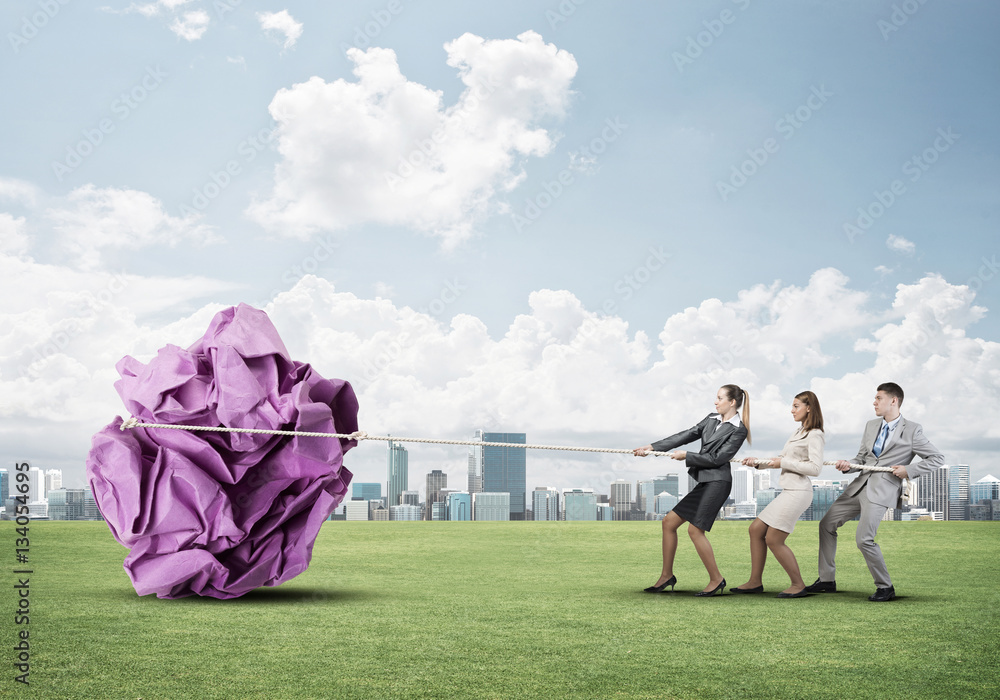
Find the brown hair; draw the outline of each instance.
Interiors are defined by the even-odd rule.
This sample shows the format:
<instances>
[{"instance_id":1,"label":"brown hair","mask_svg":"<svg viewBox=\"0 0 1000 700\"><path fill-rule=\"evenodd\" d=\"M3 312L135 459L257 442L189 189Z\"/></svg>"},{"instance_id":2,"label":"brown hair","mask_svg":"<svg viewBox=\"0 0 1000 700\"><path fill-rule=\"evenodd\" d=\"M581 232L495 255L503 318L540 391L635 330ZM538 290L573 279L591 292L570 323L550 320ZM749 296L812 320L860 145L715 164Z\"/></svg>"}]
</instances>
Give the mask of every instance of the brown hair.
<instances>
[{"instance_id":1,"label":"brown hair","mask_svg":"<svg viewBox=\"0 0 1000 700\"><path fill-rule=\"evenodd\" d=\"M802 428L807 432L814 429L824 430L824 422L820 405L817 396L811 391L803 391L796 395L794 398L799 400L811 409L802 422Z\"/></svg>"},{"instance_id":2,"label":"brown hair","mask_svg":"<svg viewBox=\"0 0 1000 700\"><path fill-rule=\"evenodd\" d=\"M877 391L881 391L889 396L897 399L897 406L900 407L903 402L904 395L903 390L898 384L892 382L889 382L878 385Z\"/></svg>"},{"instance_id":3,"label":"brown hair","mask_svg":"<svg viewBox=\"0 0 1000 700\"><path fill-rule=\"evenodd\" d=\"M728 398L735 401L737 411L742 406L743 409L741 419L747 431L747 436L746 440L748 444L752 444L750 429L750 400L748 392L742 389L738 385L732 384L728 384L721 387L725 392Z\"/></svg>"}]
</instances>

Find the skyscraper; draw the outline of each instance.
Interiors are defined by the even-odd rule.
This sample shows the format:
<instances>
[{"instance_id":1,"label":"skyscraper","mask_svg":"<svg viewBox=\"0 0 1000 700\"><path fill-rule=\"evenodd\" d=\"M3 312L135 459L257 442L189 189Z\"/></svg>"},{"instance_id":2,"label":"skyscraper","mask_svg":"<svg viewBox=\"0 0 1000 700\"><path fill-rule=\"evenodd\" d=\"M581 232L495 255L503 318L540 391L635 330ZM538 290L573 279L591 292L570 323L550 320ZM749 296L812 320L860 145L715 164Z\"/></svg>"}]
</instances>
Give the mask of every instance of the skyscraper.
<instances>
[{"instance_id":1,"label":"skyscraper","mask_svg":"<svg viewBox=\"0 0 1000 700\"><path fill-rule=\"evenodd\" d=\"M28 472L28 483L29 487L28 496L28 503L34 503L43 501L45 496L44 489L44 474L39 468L30 468Z\"/></svg>"},{"instance_id":2,"label":"skyscraper","mask_svg":"<svg viewBox=\"0 0 1000 700\"><path fill-rule=\"evenodd\" d=\"M447 475L441 470L434 470L426 475L426 519L431 520L433 515L433 504L443 500L441 490L447 488Z\"/></svg>"},{"instance_id":3,"label":"skyscraper","mask_svg":"<svg viewBox=\"0 0 1000 700\"><path fill-rule=\"evenodd\" d=\"M731 471L732 473L732 489L731 496L736 504L743 504L751 501L755 503L754 490L754 474L756 470L741 466L734 466Z\"/></svg>"},{"instance_id":4,"label":"skyscraper","mask_svg":"<svg viewBox=\"0 0 1000 700\"><path fill-rule=\"evenodd\" d=\"M943 519L949 519L949 466L943 466L921 477L912 482L918 490L917 499L918 506L924 508L931 513L941 513Z\"/></svg>"},{"instance_id":5,"label":"skyscraper","mask_svg":"<svg viewBox=\"0 0 1000 700\"><path fill-rule=\"evenodd\" d=\"M468 490L469 494L483 491L483 448L480 446L470 446L468 452ZM483 430L476 430L473 440L483 442Z\"/></svg>"},{"instance_id":6,"label":"skyscraper","mask_svg":"<svg viewBox=\"0 0 1000 700\"><path fill-rule=\"evenodd\" d=\"M396 444L390 440L387 445L388 499L386 506L390 507L401 504L401 496L403 492L408 490L408 455L405 447Z\"/></svg>"},{"instance_id":7,"label":"skyscraper","mask_svg":"<svg viewBox=\"0 0 1000 700\"><path fill-rule=\"evenodd\" d=\"M970 469L969 465L950 465L948 477L948 501L949 505L948 520L969 520L969 503Z\"/></svg>"},{"instance_id":8,"label":"skyscraper","mask_svg":"<svg viewBox=\"0 0 1000 700\"><path fill-rule=\"evenodd\" d=\"M62 471L58 469L45 470L44 477L44 486L43 497L47 497L48 491L62 488Z\"/></svg>"},{"instance_id":9,"label":"skyscraper","mask_svg":"<svg viewBox=\"0 0 1000 700\"><path fill-rule=\"evenodd\" d=\"M559 493L555 488L549 487L536 487L532 494L532 508L534 520L539 521L555 521L559 520Z\"/></svg>"},{"instance_id":10,"label":"skyscraper","mask_svg":"<svg viewBox=\"0 0 1000 700\"><path fill-rule=\"evenodd\" d=\"M0 506L4 505L10 494L10 483L8 470L4 469L0 469Z\"/></svg>"},{"instance_id":11,"label":"skyscraper","mask_svg":"<svg viewBox=\"0 0 1000 700\"><path fill-rule=\"evenodd\" d=\"M510 493L510 520L524 520L526 507L526 449L519 447L483 446L482 451L483 479L482 488L484 492ZM526 445L526 433L492 433L482 432L483 442L496 442Z\"/></svg>"},{"instance_id":12,"label":"skyscraper","mask_svg":"<svg viewBox=\"0 0 1000 700\"><path fill-rule=\"evenodd\" d=\"M754 473L753 486L754 494L759 491L769 489L771 485L771 474L770 470L764 469L756 470L755 468Z\"/></svg>"},{"instance_id":13,"label":"skyscraper","mask_svg":"<svg viewBox=\"0 0 1000 700\"><path fill-rule=\"evenodd\" d=\"M613 516L614 520L627 520L632 506L631 485L628 481L618 479L610 484L609 503L613 510Z\"/></svg>"}]
</instances>

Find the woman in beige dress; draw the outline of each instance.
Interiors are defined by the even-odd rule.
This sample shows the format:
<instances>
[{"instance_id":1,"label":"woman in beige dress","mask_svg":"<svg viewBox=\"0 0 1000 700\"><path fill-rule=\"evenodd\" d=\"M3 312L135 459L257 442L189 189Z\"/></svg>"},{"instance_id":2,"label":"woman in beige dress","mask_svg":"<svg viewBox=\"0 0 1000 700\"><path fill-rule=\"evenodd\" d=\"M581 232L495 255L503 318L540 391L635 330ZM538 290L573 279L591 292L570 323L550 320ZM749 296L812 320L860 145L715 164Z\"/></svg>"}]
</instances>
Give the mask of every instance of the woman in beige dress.
<instances>
[{"instance_id":1,"label":"woman in beige dress","mask_svg":"<svg viewBox=\"0 0 1000 700\"><path fill-rule=\"evenodd\" d=\"M791 410L793 419L800 423L799 429L790 437L779 456L766 461L750 457L743 459L742 464L760 469L781 469L779 484L782 490L775 500L764 509L749 527L751 558L751 575L747 582L736 588L731 588L732 593L763 593L762 575L769 548L791 579L791 585L776 597L783 598L796 598L808 595L793 552L785 543L787 537L793 531L796 521L812 502L812 485L810 477L819 476L823 462L825 438L823 430L823 419L819 402L813 391L805 391L795 396Z\"/></svg>"}]
</instances>

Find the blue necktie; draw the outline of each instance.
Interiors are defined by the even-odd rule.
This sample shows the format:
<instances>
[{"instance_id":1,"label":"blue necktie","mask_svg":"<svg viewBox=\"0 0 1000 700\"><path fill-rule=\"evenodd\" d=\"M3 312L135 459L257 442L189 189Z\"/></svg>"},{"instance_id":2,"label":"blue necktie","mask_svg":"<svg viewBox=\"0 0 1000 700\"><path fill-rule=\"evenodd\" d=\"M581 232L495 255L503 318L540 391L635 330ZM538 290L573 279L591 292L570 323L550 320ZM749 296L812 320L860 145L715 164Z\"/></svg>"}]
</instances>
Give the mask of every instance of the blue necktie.
<instances>
[{"instance_id":1,"label":"blue necktie","mask_svg":"<svg viewBox=\"0 0 1000 700\"><path fill-rule=\"evenodd\" d=\"M881 430L873 446L872 451L875 456L879 457L883 450L886 438L887 438L889 428L888 423L883 423Z\"/></svg>"}]
</instances>

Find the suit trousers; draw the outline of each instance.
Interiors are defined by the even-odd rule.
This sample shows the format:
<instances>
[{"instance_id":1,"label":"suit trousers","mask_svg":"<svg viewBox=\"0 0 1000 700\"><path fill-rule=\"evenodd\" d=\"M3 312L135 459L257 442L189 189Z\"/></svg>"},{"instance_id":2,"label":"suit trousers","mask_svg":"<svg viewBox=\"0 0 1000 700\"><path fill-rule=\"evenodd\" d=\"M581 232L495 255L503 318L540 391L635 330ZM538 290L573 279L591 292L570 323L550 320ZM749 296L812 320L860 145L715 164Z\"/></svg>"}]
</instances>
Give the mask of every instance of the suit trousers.
<instances>
[{"instance_id":1,"label":"suit trousers","mask_svg":"<svg viewBox=\"0 0 1000 700\"><path fill-rule=\"evenodd\" d=\"M835 558L837 543L837 529L856 516L860 516L856 533L856 543L864 558L877 588L887 588L892 585L880 547L874 540L880 523L887 510L886 506L870 503L867 494L867 483L856 495L839 497L819 523L819 579L823 581L835 581Z\"/></svg>"}]
</instances>

